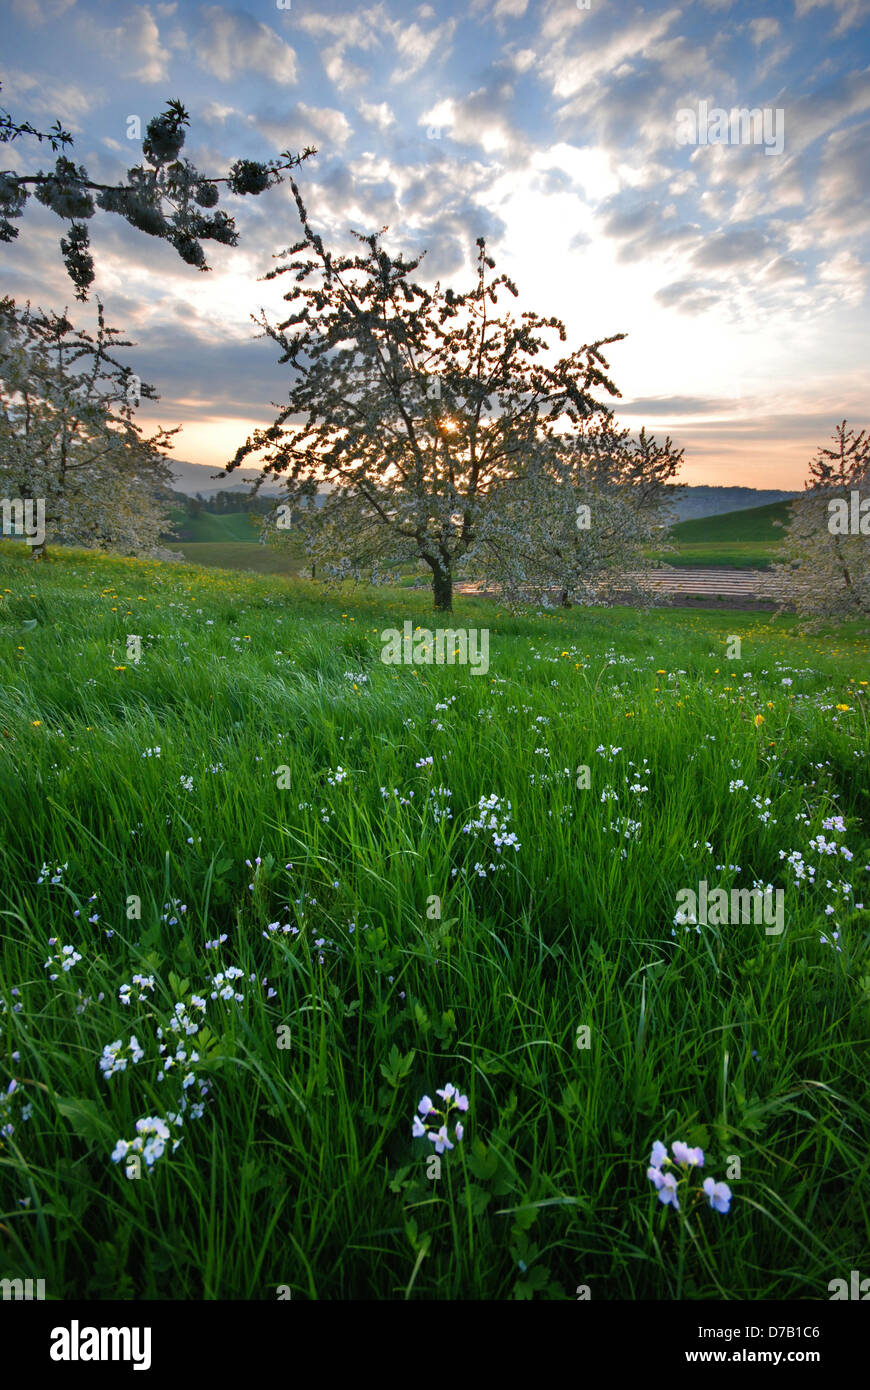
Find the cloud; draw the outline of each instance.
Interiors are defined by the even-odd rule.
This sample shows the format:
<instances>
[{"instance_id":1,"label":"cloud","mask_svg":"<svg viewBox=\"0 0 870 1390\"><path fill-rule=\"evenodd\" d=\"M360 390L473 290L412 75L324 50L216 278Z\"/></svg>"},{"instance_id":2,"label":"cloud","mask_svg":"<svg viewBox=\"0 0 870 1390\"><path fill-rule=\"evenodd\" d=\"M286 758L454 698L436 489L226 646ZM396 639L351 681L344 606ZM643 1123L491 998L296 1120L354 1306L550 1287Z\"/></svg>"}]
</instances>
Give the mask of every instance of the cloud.
<instances>
[{"instance_id":1,"label":"cloud","mask_svg":"<svg viewBox=\"0 0 870 1390\"><path fill-rule=\"evenodd\" d=\"M358 50L368 53L381 49L391 40L399 62L388 78L391 83L403 83L436 57L443 61L450 55L452 38L458 22L452 17L427 29L423 25L435 15L429 6L418 9L418 21L408 23L407 17L393 18L385 4L380 2L367 9L339 15L309 12L301 16L300 27L313 37L328 40L320 54L325 71L336 88L341 91L364 82L371 76L370 68L361 67L346 56L349 51Z\"/></svg>"},{"instance_id":2,"label":"cloud","mask_svg":"<svg viewBox=\"0 0 870 1390\"><path fill-rule=\"evenodd\" d=\"M40 27L48 22L57 20L76 3L76 0L13 0L12 9L16 17L22 19L32 27Z\"/></svg>"},{"instance_id":3,"label":"cloud","mask_svg":"<svg viewBox=\"0 0 870 1390\"><path fill-rule=\"evenodd\" d=\"M669 308L676 308L685 313L694 314L704 313L716 307L723 299L723 294L712 289L699 287L694 281L682 280L673 282L657 291L654 298L663 306Z\"/></svg>"},{"instance_id":4,"label":"cloud","mask_svg":"<svg viewBox=\"0 0 870 1390\"><path fill-rule=\"evenodd\" d=\"M806 279L806 269L793 259L785 256L779 256L767 265L764 272L765 279L774 281Z\"/></svg>"},{"instance_id":5,"label":"cloud","mask_svg":"<svg viewBox=\"0 0 870 1390\"><path fill-rule=\"evenodd\" d=\"M541 28L541 36L549 45L549 52L540 58L538 70L542 78L551 78L553 94L558 98L572 98L586 89L600 77L616 72L623 63L642 57L654 43L665 35L681 15L677 7L656 15L641 14L628 24L621 13L607 29L608 15L603 11L604 18L599 21L597 11L590 14L574 9L551 10Z\"/></svg>"},{"instance_id":6,"label":"cloud","mask_svg":"<svg viewBox=\"0 0 870 1390\"><path fill-rule=\"evenodd\" d=\"M395 117L389 105L385 101L377 104L361 101L358 107L359 112L368 123L375 126L382 132L386 131L389 127L395 124Z\"/></svg>"},{"instance_id":7,"label":"cloud","mask_svg":"<svg viewBox=\"0 0 870 1390\"><path fill-rule=\"evenodd\" d=\"M49 92L32 74L12 69L6 69L3 74L3 87L2 100L26 104L29 115L49 115L76 133L82 129L77 118L84 116L105 98L103 89L95 86L86 89L76 83L64 81L53 81Z\"/></svg>"},{"instance_id":8,"label":"cloud","mask_svg":"<svg viewBox=\"0 0 870 1390\"><path fill-rule=\"evenodd\" d=\"M870 182L868 178L868 149L870 145L870 120L834 133L827 140L821 156L817 192L817 205L824 210L824 217L830 231L845 236L861 231L870 234Z\"/></svg>"},{"instance_id":9,"label":"cloud","mask_svg":"<svg viewBox=\"0 0 870 1390\"><path fill-rule=\"evenodd\" d=\"M619 415L636 415L670 417L705 415L719 415L725 413L733 413L738 407L738 402L732 397L699 397L674 396L670 397L649 397L620 402Z\"/></svg>"},{"instance_id":10,"label":"cloud","mask_svg":"<svg viewBox=\"0 0 870 1390\"><path fill-rule=\"evenodd\" d=\"M818 271L819 284L829 291L831 300L855 307L859 306L863 301L870 283L870 267L850 250L843 249L839 251L829 260L821 264Z\"/></svg>"},{"instance_id":11,"label":"cloud","mask_svg":"<svg viewBox=\"0 0 870 1390\"><path fill-rule=\"evenodd\" d=\"M159 27L148 5L129 5L122 13L117 5L111 11L113 16L121 14L121 22L114 26L106 27L99 23L94 15L82 14L78 17L77 28L86 45L109 59L117 74L135 79L146 84L166 83L169 78L170 50L161 43Z\"/></svg>"},{"instance_id":12,"label":"cloud","mask_svg":"<svg viewBox=\"0 0 870 1390\"><path fill-rule=\"evenodd\" d=\"M757 264L759 260L769 256L770 238L757 227L735 228L722 230L706 238L693 254L693 263L706 269L726 268L742 264Z\"/></svg>"},{"instance_id":13,"label":"cloud","mask_svg":"<svg viewBox=\"0 0 870 1390\"><path fill-rule=\"evenodd\" d=\"M450 139L460 144L476 145L488 153L505 153L516 159L527 157L531 151L530 141L513 125L512 114L516 109L513 85L503 78L496 77L488 86L483 86L461 99L447 98L419 116L419 124L430 129L445 130Z\"/></svg>"},{"instance_id":14,"label":"cloud","mask_svg":"<svg viewBox=\"0 0 870 1390\"><path fill-rule=\"evenodd\" d=\"M491 12L492 18L497 20L504 19L518 19L523 17L528 7L529 0L496 0Z\"/></svg>"},{"instance_id":15,"label":"cloud","mask_svg":"<svg viewBox=\"0 0 870 1390\"><path fill-rule=\"evenodd\" d=\"M855 25L859 23L870 14L870 5L867 0L795 0L795 11L797 18L801 19L814 8L833 7L839 17L833 32L835 36L839 36Z\"/></svg>"},{"instance_id":16,"label":"cloud","mask_svg":"<svg viewBox=\"0 0 870 1390\"><path fill-rule=\"evenodd\" d=\"M228 10L219 5L203 5L198 8L192 41L200 66L220 80L229 82L241 73L248 71L276 82L294 85L297 79L297 61L295 51L268 25L239 10Z\"/></svg>"},{"instance_id":17,"label":"cloud","mask_svg":"<svg viewBox=\"0 0 870 1390\"><path fill-rule=\"evenodd\" d=\"M638 202L633 191L628 190L607 200L602 206L604 217L602 228L604 235L625 243L618 251L618 260L622 262L643 261L656 251L662 251L690 242L700 242L701 230L698 225L679 222L674 204L663 205L655 201Z\"/></svg>"},{"instance_id":18,"label":"cloud","mask_svg":"<svg viewBox=\"0 0 870 1390\"><path fill-rule=\"evenodd\" d=\"M253 123L273 144L277 150L293 149L314 146L323 151L327 158L331 152L342 149L352 133L352 129L344 113L337 109L325 107L319 108L300 102L279 113L267 110L253 118Z\"/></svg>"},{"instance_id":19,"label":"cloud","mask_svg":"<svg viewBox=\"0 0 870 1390\"><path fill-rule=\"evenodd\" d=\"M408 25L401 21L396 21L385 26L393 39L400 62L391 75L391 82L402 82L414 75L436 55L444 62L450 55L452 40L456 27L456 19L449 19L441 25L427 31L417 24Z\"/></svg>"},{"instance_id":20,"label":"cloud","mask_svg":"<svg viewBox=\"0 0 870 1390\"><path fill-rule=\"evenodd\" d=\"M767 17L750 20L749 25L753 44L759 46L780 33L780 26L777 20Z\"/></svg>"}]
</instances>

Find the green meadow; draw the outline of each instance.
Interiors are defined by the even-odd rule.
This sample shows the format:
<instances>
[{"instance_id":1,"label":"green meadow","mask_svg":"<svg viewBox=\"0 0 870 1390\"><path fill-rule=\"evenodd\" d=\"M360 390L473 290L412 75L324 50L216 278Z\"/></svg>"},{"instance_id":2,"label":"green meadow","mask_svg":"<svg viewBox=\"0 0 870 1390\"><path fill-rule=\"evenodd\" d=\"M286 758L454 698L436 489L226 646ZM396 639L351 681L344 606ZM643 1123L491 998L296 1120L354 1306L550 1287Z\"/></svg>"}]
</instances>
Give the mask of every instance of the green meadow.
<instances>
[{"instance_id":1,"label":"green meadow","mask_svg":"<svg viewBox=\"0 0 870 1390\"><path fill-rule=\"evenodd\" d=\"M39 565L8 542L0 558L0 1276L45 1278L47 1297L214 1299L829 1299L829 1282L869 1268L870 814L867 767L868 639L854 626L802 635L793 619L760 614L614 608L509 613L488 600L459 597L449 627L489 631L488 668L383 663L383 630L436 624L428 594L398 590L329 592L302 580L55 550ZM728 890L767 886L783 894L784 926L677 922L677 894L705 882ZM663 1203L646 1173L654 1141L701 1147L703 1171L680 1170L680 1210ZM412 1132L420 1101L452 1085L468 1103L444 1147ZM716 1211L700 1190L703 1177L729 1184L730 1210Z\"/></svg>"},{"instance_id":2,"label":"green meadow","mask_svg":"<svg viewBox=\"0 0 870 1390\"><path fill-rule=\"evenodd\" d=\"M781 502L705 518L676 523L669 531L670 550L657 553L657 558L674 567L698 567L766 569L777 560L785 532L778 523L788 523L789 503ZM259 543L254 521L245 513L216 514L205 512L196 517L187 516L181 509L173 509L171 518L176 529L183 527L188 539L166 540L165 545L191 564L289 576L306 572L306 558L302 544L287 544L279 549Z\"/></svg>"},{"instance_id":3,"label":"green meadow","mask_svg":"<svg viewBox=\"0 0 870 1390\"><path fill-rule=\"evenodd\" d=\"M669 539L674 549L659 556L669 564L678 567L717 567L766 569L778 560L791 510L789 502L778 502L757 507L677 523L670 528Z\"/></svg>"}]
</instances>

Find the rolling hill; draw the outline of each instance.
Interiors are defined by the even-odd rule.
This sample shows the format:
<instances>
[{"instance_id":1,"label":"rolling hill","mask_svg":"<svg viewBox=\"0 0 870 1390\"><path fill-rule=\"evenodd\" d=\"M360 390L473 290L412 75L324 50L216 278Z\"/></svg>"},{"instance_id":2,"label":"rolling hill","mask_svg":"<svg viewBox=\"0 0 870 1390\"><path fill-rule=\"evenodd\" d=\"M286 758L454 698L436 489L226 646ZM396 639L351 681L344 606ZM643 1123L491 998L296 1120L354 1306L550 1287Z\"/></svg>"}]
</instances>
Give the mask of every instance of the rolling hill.
<instances>
[{"instance_id":1,"label":"rolling hill","mask_svg":"<svg viewBox=\"0 0 870 1390\"><path fill-rule=\"evenodd\" d=\"M790 511L790 501L782 500L756 507L678 522L670 528L669 536L677 548L674 553L661 552L658 557L677 567L709 566L748 569L767 569L778 557L777 552L784 539Z\"/></svg>"}]
</instances>

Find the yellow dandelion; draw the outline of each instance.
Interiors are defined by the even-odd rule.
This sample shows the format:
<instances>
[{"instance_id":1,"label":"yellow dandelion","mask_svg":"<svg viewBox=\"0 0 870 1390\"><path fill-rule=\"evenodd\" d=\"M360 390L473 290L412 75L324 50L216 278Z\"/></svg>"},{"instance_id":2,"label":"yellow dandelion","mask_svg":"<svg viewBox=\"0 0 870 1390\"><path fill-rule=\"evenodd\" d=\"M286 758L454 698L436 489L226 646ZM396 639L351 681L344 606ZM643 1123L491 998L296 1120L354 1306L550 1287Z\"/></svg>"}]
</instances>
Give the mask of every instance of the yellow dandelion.
<instances>
[{"instance_id":1,"label":"yellow dandelion","mask_svg":"<svg viewBox=\"0 0 870 1390\"><path fill-rule=\"evenodd\" d=\"M128 668L124 665L116 665L113 669L116 671L123 671Z\"/></svg>"},{"instance_id":2,"label":"yellow dandelion","mask_svg":"<svg viewBox=\"0 0 870 1390\"><path fill-rule=\"evenodd\" d=\"M846 712L850 711L851 706L844 704L837 704L836 707L837 711Z\"/></svg>"},{"instance_id":3,"label":"yellow dandelion","mask_svg":"<svg viewBox=\"0 0 870 1390\"><path fill-rule=\"evenodd\" d=\"M764 723L764 716L758 713L755 717L754 722L757 727Z\"/></svg>"},{"instance_id":4,"label":"yellow dandelion","mask_svg":"<svg viewBox=\"0 0 870 1390\"><path fill-rule=\"evenodd\" d=\"M41 726L42 722L41 720L35 720L30 722L33 727L37 727Z\"/></svg>"}]
</instances>

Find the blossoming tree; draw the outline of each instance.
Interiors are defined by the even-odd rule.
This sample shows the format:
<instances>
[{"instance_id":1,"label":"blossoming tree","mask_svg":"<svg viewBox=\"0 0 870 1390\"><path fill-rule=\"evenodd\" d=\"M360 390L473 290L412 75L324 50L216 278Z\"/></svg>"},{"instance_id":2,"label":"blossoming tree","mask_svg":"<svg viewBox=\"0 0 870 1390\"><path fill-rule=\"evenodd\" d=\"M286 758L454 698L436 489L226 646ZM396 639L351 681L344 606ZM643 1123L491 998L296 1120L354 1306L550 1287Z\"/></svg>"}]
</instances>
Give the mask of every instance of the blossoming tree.
<instances>
[{"instance_id":1,"label":"blossoming tree","mask_svg":"<svg viewBox=\"0 0 870 1390\"><path fill-rule=\"evenodd\" d=\"M47 144L58 157L52 171L0 170L0 241L11 242L20 234L13 222L22 216L30 194L70 224L60 243L62 257L79 299L84 301L95 274L86 223L98 209L119 215L141 232L168 241L184 261L204 271L208 270L202 243L209 240L234 247L239 241L234 219L223 211L212 211L218 203L222 183L234 195L258 195L282 179L284 173L317 152L311 147L297 155L287 151L268 163L238 158L223 178L201 174L189 160L180 157L190 116L181 102L175 100L148 123L142 145L143 163L128 169L126 181L113 185L94 182L83 165L75 163L64 151L73 144L73 136L57 122L49 131L41 131L28 122L17 122L8 111L0 109L0 145L28 138Z\"/></svg>"},{"instance_id":2,"label":"blossoming tree","mask_svg":"<svg viewBox=\"0 0 870 1390\"><path fill-rule=\"evenodd\" d=\"M643 428L637 438L616 424L610 412L580 422L578 429L550 443L553 447L520 478L503 486L481 527L473 558L483 572L492 577L507 598L519 599L538 589L555 588L562 603L602 601L629 592L641 601L650 597L649 580L655 568L648 558L649 548L670 549L662 537L676 489L671 481L680 467L684 451L676 449L669 437L661 444Z\"/></svg>"},{"instance_id":3,"label":"blossoming tree","mask_svg":"<svg viewBox=\"0 0 870 1390\"><path fill-rule=\"evenodd\" d=\"M293 286L285 296L293 311L282 323L256 318L293 371L288 400L270 426L253 433L227 466L228 473L254 455L261 454L262 476L283 475L287 486L283 515L300 523L313 559L328 562L333 575L377 579L397 565L423 565L430 575L435 609L450 611L458 566L474 551L476 564L494 564L496 550L478 544L496 508L503 515L510 485L543 477L555 457L557 433L605 412L597 391L616 396L601 349L626 335L618 334L557 357L555 345L567 339L563 323L525 310L518 319L499 309L500 294L518 295L507 275L496 275L482 239L478 239L477 274L471 290L429 289L411 279L421 260L389 256L378 235L355 235L363 250L355 256L331 253L312 227L296 183L290 179L304 234L265 278L292 274ZM319 487L323 506L310 505Z\"/></svg>"},{"instance_id":4,"label":"blossoming tree","mask_svg":"<svg viewBox=\"0 0 870 1390\"><path fill-rule=\"evenodd\" d=\"M772 568L781 588L784 606L791 604L804 616L819 618L870 616L870 438L864 430L857 434L843 420L833 431L833 448L821 447L809 466L810 475L803 494L791 503L791 517L782 547L782 561Z\"/></svg>"},{"instance_id":5,"label":"blossoming tree","mask_svg":"<svg viewBox=\"0 0 870 1390\"><path fill-rule=\"evenodd\" d=\"M0 497L44 499L45 539L32 547L35 558L41 555L48 536L93 547L139 554L154 550L167 516L159 495L171 486L171 473L164 454L177 430L160 430L147 437L133 415L141 399L158 400L152 387L142 382L115 355L117 349L133 345L105 322L103 306L99 303L96 335L76 330L66 316L18 308L9 297L0 301Z\"/></svg>"}]
</instances>

